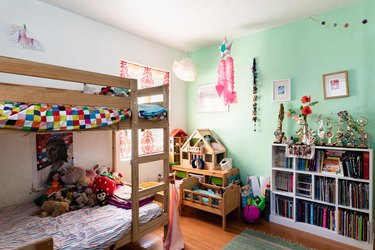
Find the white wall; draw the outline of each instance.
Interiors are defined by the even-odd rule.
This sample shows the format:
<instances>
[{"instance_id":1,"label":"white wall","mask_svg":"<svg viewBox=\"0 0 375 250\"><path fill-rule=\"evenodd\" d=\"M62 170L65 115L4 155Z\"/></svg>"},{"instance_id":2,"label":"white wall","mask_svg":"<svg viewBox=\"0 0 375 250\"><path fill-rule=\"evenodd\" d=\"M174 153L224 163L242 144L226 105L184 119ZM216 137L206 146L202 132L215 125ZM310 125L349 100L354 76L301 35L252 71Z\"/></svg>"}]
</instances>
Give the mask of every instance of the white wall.
<instances>
[{"instance_id":1,"label":"white wall","mask_svg":"<svg viewBox=\"0 0 375 250\"><path fill-rule=\"evenodd\" d=\"M172 72L172 65L174 60L183 58L184 53L136 36L131 34L120 31L111 27L34 0L0 0L0 55L31 60L51 64L115 75L119 75L119 60L123 59L157 68L164 69ZM20 135L8 135L0 134L0 207L32 199L33 197L28 195L32 179L32 169L36 164L35 135L24 136ZM85 133L75 133L74 138L75 164L91 166L95 162L103 164L109 164L110 154L110 134L104 135L99 132L89 132ZM185 106L185 83L181 82L171 72L171 107L169 120L171 129L176 128L186 128ZM45 48L44 52L25 50L9 46L8 37L11 24L26 25L29 30L38 38ZM0 74L0 82L25 82L24 77L16 77ZM160 172L160 170L146 171L143 178L152 180L154 175ZM31 82L35 84L59 87L56 83L44 82ZM70 88L77 89L76 85L71 85ZM93 137L95 142L101 143L93 143Z\"/></svg>"}]
</instances>

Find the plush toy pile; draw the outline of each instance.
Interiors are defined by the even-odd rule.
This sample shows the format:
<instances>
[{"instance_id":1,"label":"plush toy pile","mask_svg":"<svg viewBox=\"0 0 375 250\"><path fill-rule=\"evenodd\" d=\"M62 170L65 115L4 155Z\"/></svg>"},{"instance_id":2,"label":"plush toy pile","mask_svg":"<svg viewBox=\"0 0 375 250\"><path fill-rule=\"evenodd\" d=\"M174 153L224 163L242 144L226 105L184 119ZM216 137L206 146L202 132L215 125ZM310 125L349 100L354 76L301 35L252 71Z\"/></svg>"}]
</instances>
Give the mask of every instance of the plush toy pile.
<instances>
[{"instance_id":1,"label":"plush toy pile","mask_svg":"<svg viewBox=\"0 0 375 250\"><path fill-rule=\"evenodd\" d=\"M51 216L55 217L67 212L83 208L84 207L92 207L96 205L106 205L108 199L114 192L117 184L123 184L119 177L123 176L119 173L113 173L117 178L116 180L109 171L109 168L96 166L90 170L86 170L80 167L72 166L66 163L57 171L53 173L50 173L49 188L44 194L35 200L35 203L40 206L42 210L40 214L41 217Z\"/></svg>"}]
</instances>

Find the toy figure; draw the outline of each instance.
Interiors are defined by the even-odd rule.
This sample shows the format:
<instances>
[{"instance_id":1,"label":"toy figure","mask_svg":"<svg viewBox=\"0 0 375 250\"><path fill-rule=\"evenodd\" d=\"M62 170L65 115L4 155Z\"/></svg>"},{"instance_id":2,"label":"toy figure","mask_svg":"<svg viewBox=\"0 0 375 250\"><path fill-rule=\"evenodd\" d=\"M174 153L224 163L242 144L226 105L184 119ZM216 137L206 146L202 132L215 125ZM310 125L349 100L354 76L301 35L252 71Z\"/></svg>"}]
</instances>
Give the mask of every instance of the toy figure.
<instances>
[{"instance_id":1,"label":"toy figure","mask_svg":"<svg viewBox=\"0 0 375 250\"><path fill-rule=\"evenodd\" d=\"M60 174L57 172L56 172L52 175L51 180L50 186L49 188L45 194L49 197L51 196L62 189L62 186L60 180Z\"/></svg>"},{"instance_id":2,"label":"toy figure","mask_svg":"<svg viewBox=\"0 0 375 250\"><path fill-rule=\"evenodd\" d=\"M97 204L98 202L99 206L103 206L107 204L107 197L106 193L102 190L101 190L97 192L96 194L97 200Z\"/></svg>"}]
</instances>

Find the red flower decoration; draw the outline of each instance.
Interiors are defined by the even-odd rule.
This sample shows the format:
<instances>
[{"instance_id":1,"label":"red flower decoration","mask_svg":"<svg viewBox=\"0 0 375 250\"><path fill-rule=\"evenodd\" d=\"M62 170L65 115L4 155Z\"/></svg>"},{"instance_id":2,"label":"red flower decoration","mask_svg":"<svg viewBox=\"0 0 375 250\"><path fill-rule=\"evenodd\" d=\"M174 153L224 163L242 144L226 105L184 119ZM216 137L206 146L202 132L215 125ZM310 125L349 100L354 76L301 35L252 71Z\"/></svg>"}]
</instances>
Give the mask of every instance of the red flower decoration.
<instances>
[{"instance_id":1,"label":"red flower decoration","mask_svg":"<svg viewBox=\"0 0 375 250\"><path fill-rule=\"evenodd\" d=\"M304 96L301 98L301 102L304 103L309 103L311 100L311 96Z\"/></svg>"},{"instance_id":2,"label":"red flower decoration","mask_svg":"<svg viewBox=\"0 0 375 250\"><path fill-rule=\"evenodd\" d=\"M312 113L312 111L310 107L308 106L304 106L306 107L303 107L301 111L303 115L307 116L308 115Z\"/></svg>"}]
</instances>

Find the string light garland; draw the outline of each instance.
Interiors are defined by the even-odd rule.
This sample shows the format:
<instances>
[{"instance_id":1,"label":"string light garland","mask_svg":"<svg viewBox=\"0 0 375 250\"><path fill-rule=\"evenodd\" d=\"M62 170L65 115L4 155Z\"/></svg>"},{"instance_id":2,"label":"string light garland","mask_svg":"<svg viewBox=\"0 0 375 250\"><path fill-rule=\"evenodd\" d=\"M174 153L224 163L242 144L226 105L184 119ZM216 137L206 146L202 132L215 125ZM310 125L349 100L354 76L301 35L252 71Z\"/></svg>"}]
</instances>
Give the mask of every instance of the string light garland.
<instances>
[{"instance_id":1,"label":"string light garland","mask_svg":"<svg viewBox=\"0 0 375 250\"><path fill-rule=\"evenodd\" d=\"M349 28L349 26L350 26L348 22L344 23L345 24L340 24L336 22L332 23L328 22L324 20L321 20L317 18L313 17L310 16L309 18L314 21L321 24L322 26L326 26L329 27L329 26L333 27L337 28L335 27L340 27L342 25L343 28ZM368 19L364 19L360 22L365 25L366 24L368 23Z\"/></svg>"},{"instance_id":2,"label":"string light garland","mask_svg":"<svg viewBox=\"0 0 375 250\"><path fill-rule=\"evenodd\" d=\"M252 119L254 127L254 132L256 132L257 113L257 85L256 87L257 79L256 61L256 60L257 59L253 58L252 68L253 80L253 98Z\"/></svg>"}]
</instances>

